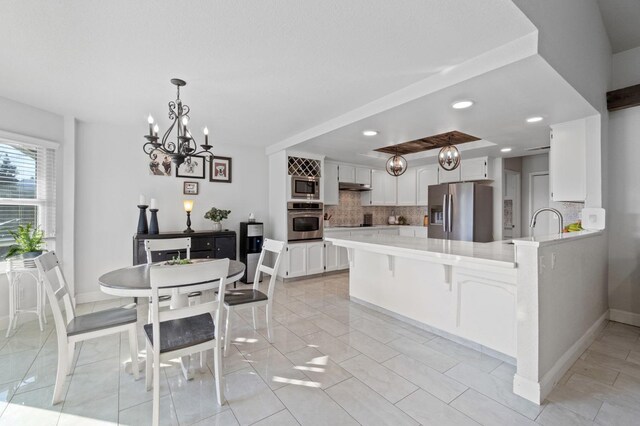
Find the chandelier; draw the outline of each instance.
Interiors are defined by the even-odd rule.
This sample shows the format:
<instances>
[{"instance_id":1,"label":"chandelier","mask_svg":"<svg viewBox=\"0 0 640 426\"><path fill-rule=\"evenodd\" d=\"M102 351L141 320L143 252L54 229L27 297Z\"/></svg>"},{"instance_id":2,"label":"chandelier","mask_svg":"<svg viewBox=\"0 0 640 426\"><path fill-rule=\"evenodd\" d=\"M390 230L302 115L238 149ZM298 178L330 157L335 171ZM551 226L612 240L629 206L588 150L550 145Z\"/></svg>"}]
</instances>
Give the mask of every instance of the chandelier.
<instances>
[{"instance_id":1,"label":"chandelier","mask_svg":"<svg viewBox=\"0 0 640 426\"><path fill-rule=\"evenodd\" d=\"M386 169L387 173L393 176L397 177L401 175L406 171L407 167L407 162L405 158L397 153L396 150L396 154L388 159L386 163Z\"/></svg>"},{"instance_id":2,"label":"chandelier","mask_svg":"<svg viewBox=\"0 0 640 426\"><path fill-rule=\"evenodd\" d=\"M441 149L438 156L438 161L441 167L445 170L450 171L455 170L459 166L461 159L460 154L457 148L453 145L451 145L451 135L449 135L449 144Z\"/></svg>"},{"instance_id":3,"label":"chandelier","mask_svg":"<svg viewBox=\"0 0 640 426\"><path fill-rule=\"evenodd\" d=\"M173 78L170 82L177 87L177 95L176 100L168 103L169 111L168 116L172 123L160 140L158 134L159 128L150 114L148 118L149 130L149 134L144 136L148 140L143 146L143 151L152 159L159 154L155 152L158 151L163 155L168 155L178 168L188 157L197 156L204 156L206 161L211 161L215 155L211 152L212 146L208 141L208 128L204 127L204 144L199 146L202 150L198 151L198 145L188 128L190 107L182 103L180 96L180 87L187 85L184 80ZM174 128L176 129L176 140L169 140L169 139Z\"/></svg>"}]
</instances>

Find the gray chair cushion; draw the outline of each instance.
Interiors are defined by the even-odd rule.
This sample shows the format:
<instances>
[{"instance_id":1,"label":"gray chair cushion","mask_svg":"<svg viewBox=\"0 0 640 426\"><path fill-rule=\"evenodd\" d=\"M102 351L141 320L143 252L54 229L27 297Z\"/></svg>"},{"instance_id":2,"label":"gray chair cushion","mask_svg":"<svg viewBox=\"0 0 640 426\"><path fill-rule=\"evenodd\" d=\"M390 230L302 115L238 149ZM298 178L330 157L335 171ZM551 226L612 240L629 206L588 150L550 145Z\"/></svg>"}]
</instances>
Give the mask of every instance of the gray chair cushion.
<instances>
[{"instance_id":1,"label":"gray chair cushion","mask_svg":"<svg viewBox=\"0 0 640 426\"><path fill-rule=\"evenodd\" d=\"M67 334L70 336L106 329L118 326L134 323L137 321L137 309L114 308L75 317L67 326Z\"/></svg>"},{"instance_id":2,"label":"gray chair cushion","mask_svg":"<svg viewBox=\"0 0 640 426\"><path fill-rule=\"evenodd\" d=\"M225 305L233 306L255 302L261 301L268 300L268 296L257 290L250 289L246 290L233 290L225 292L225 296L224 301Z\"/></svg>"},{"instance_id":3,"label":"gray chair cushion","mask_svg":"<svg viewBox=\"0 0 640 426\"><path fill-rule=\"evenodd\" d=\"M215 339L215 328L211 314L206 313L201 315L162 322L160 324L160 352L162 353L189 347ZM150 343L153 347L153 324L145 324L144 330Z\"/></svg>"}]
</instances>

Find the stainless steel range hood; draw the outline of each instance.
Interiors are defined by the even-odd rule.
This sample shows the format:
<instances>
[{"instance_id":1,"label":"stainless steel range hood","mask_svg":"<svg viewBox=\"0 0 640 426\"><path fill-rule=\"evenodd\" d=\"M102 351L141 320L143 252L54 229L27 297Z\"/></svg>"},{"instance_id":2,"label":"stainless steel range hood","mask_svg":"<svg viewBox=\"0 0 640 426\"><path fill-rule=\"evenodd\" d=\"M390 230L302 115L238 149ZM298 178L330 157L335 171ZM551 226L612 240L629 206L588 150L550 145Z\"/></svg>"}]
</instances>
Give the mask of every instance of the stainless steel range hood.
<instances>
[{"instance_id":1,"label":"stainless steel range hood","mask_svg":"<svg viewBox=\"0 0 640 426\"><path fill-rule=\"evenodd\" d=\"M360 192L371 191L371 185L354 183L340 182L339 185L339 190L344 190L349 191Z\"/></svg>"}]
</instances>

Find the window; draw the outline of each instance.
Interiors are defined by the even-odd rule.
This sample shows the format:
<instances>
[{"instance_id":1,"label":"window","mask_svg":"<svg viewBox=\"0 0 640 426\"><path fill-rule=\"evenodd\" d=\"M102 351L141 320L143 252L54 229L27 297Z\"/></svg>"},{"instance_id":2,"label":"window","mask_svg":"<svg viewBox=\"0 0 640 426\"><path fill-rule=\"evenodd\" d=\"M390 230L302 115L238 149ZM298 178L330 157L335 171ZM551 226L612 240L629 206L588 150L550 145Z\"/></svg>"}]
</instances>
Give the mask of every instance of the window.
<instances>
[{"instance_id":1,"label":"window","mask_svg":"<svg viewBox=\"0 0 640 426\"><path fill-rule=\"evenodd\" d=\"M4 257L8 247L14 242L9 231L15 231L19 225L30 223L42 229L47 238L55 237L55 150L31 144L9 142L1 139L0 144L0 256Z\"/></svg>"}]
</instances>

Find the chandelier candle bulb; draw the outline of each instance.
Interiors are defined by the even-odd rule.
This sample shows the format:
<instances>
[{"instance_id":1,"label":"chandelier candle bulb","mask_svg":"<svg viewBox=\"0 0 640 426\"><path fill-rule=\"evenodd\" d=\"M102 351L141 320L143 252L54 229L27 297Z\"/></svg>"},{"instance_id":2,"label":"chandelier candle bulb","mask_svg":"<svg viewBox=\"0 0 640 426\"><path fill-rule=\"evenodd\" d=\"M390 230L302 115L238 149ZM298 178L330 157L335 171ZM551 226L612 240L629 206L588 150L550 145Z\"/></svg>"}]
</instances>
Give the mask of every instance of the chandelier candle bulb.
<instances>
[{"instance_id":1,"label":"chandelier candle bulb","mask_svg":"<svg viewBox=\"0 0 640 426\"><path fill-rule=\"evenodd\" d=\"M153 117L149 114L147 121L148 121L149 127L149 135L152 136L153 134L153 125L154 121Z\"/></svg>"},{"instance_id":2,"label":"chandelier candle bulb","mask_svg":"<svg viewBox=\"0 0 640 426\"><path fill-rule=\"evenodd\" d=\"M153 128L153 136L157 137L158 136L159 128L159 127L156 123Z\"/></svg>"},{"instance_id":3,"label":"chandelier candle bulb","mask_svg":"<svg viewBox=\"0 0 640 426\"><path fill-rule=\"evenodd\" d=\"M208 140L208 136L209 132L207 127L205 127L203 131L205 138L205 145L209 145Z\"/></svg>"}]
</instances>

